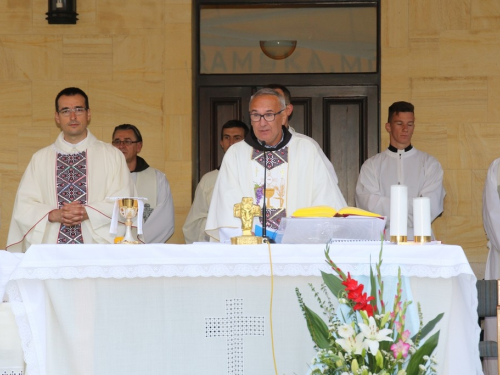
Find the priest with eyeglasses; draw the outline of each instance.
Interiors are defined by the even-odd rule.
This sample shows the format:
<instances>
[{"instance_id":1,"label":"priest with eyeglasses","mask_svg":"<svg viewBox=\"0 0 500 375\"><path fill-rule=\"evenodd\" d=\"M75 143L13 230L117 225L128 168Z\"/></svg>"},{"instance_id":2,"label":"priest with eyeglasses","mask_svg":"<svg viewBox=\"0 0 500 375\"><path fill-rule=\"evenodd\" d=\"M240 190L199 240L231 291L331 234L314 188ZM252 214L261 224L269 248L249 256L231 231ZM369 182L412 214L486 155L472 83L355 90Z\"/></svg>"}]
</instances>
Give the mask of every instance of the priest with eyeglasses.
<instances>
[{"instance_id":1,"label":"priest with eyeglasses","mask_svg":"<svg viewBox=\"0 0 500 375\"><path fill-rule=\"evenodd\" d=\"M138 155L141 151L143 146L143 139L139 130L135 125L129 124L122 124L115 127L112 137L112 145L121 151L124 156L136 187L138 196L148 198L144 203L143 222L143 234L138 237L143 243L165 243L172 235L174 231L174 205L169 182L164 173L150 166L143 158Z\"/></svg>"},{"instance_id":2,"label":"priest with eyeglasses","mask_svg":"<svg viewBox=\"0 0 500 375\"><path fill-rule=\"evenodd\" d=\"M250 99L249 108L251 128L244 141L233 145L224 156L213 194L205 229L212 241L227 242L230 237L241 235L241 221L233 216L233 208L236 203L240 203L243 197L252 197L255 204L262 207L265 199L266 231L267 237L274 238L282 218L289 216L299 208L322 205L326 205L338 209L345 207L346 203L339 188L326 167L319 150L310 139L296 137L284 126L287 116L285 112L286 106L284 97L274 89L265 88L256 92ZM257 236L262 234L262 217L255 217L252 230Z\"/></svg>"},{"instance_id":3,"label":"priest with eyeglasses","mask_svg":"<svg viewBox=\"0 0 500 375\"><path fill-rule=\"evenodd\" d=\"M55 120L61 130L59 135L53 144L38 151L34 154L21 180L17 193L7 241L7 250L15 252L24 252L33 244L74 244L113 243L114 237L109 233L113 204L105 197L122 197L135 195L135 189L123 154L113 146L97 139L88 128L91 117L88 97L84 91L74 86L63 90L55 98Z\"/></svg>"}]
</instances>

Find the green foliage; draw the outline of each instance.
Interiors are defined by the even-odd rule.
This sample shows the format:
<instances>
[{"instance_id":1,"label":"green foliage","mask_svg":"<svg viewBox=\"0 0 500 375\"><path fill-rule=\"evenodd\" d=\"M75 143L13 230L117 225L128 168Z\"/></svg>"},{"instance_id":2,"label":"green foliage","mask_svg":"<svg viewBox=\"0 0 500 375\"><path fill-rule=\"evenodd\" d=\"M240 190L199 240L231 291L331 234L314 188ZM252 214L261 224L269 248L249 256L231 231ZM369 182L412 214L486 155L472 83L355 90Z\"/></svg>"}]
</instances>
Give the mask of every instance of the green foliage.
<instances>
[{"instance_id":1,"label":"green foliage","mask_svg":"<svg viewBox=\"0 0 500 375\"><path fill-rule=\"evenodd\" d=\"M298 289L296 287L296 293L298 297L301 308L305 317L308 329L310 333L312 339L319 348L325 349L329 347L329 335L328 328L324 321L314 312L305 305Z\"/></svg>"},{"instance_id":2,"label":"green foliage","mask_svg":"<svg viewBox=\"0 0 500 375\"><path fill-rule=\"evenodd\" d=\"M418 337L418 341L423 338L424 338L433 330L437 323L441 320L444 315L444 313L440 313L442 314L437 315L434 319L428 322L416 335L412 337L412 341L417 341L417 335L419 335Z\"/></svg>"},{"instance_id":3,"label":"green foliage","mask_svg":"<svg viewBox=\"0 0 500 375\"><path fill-rule=\"evenodd\" d=\"M426 361L422 358L425 356L430 356L438 345L439 335L440 332L438 331L427 340L412 356L409 362L406 370L408 375L417 375L421 374L419 367L419 365Z\"/></svg>"},{"instance_id":4,"label":"green foliage","mask_svg":"<svg viewBox=\"0 0 500 375\"><path fill-rule=\"evenodd\" d=\"M330 345L328 337L329 335L327 326L321 318L321 317L311 310L304 304L303 306L303 310L306 316L307 323L312 338L313 340L319 348L325 349L329 348Z\"/></svg>"},{"instance_id":5,"label":"green foliage","mask_svg":"<svg viewBox=\"0 0 500 375\"><path fill-rule=\"evenodd\" d=\"M337 277L332 274L325 273L321 270L322 277L325 284L329 289L332 293L332 294L338 298L345 288L342 284L342 281Z\"/></svg>"}]
</instances>

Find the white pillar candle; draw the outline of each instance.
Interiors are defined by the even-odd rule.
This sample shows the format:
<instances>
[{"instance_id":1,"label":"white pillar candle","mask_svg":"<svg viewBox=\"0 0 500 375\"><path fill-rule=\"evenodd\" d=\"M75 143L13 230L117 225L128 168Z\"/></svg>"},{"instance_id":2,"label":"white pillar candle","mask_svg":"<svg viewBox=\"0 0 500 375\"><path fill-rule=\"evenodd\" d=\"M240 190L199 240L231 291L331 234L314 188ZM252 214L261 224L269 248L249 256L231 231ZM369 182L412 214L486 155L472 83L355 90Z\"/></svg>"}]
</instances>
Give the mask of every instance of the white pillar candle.
<instances>
[{"instance_id":1,"label":"white pillar candle","mask_svg":"<svg viewBox=\"0 0 500 375\"><path fill-rule=\"evenodd\" d=\"M390 230L391 242L406 242L407 236L408 203L408 190L406 185L391 185L391 192L390 223Z\"/></svg>"},{"instance_id":2,"label":"white pillar candle","mask_svg":"<svg viewBox=\"0 0 500 375\"><path fill-rule=\"evenodd\" d=\"M430 202L430 198L428 197L413 198L413 216L414 230L415 242L429 242L431 239L431 223Z\"/></svg>"}]
</instances>

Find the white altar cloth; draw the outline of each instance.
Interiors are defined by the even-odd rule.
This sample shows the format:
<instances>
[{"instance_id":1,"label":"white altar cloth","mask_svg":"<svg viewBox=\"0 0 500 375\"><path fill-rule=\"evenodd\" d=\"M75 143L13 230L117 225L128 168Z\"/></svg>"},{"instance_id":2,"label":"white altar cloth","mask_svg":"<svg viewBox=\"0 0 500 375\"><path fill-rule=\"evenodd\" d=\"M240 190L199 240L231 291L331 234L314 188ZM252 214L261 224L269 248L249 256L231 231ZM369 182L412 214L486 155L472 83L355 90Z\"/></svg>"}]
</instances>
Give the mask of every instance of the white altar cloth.
<instances>
[{"instance_id":1,"label":"white altar cloth","mask_svg":"<svg viewBox=\"0 0 500 375\"><path fill-rule=\"evenodd\" d=\"M269 302L271 290L268 245L250 246L210 245L35 245L30 248L11 275L7 288L22 340L29 375L168 374L274 374L269 319ZM396 276L400 266L403 275L411 278L413 300L421 303L425 322L444 311L445 315L437 327L441 332L437 353L439 374L482 374L478 351L477 298L474 275L461 248L457 246L437 245L394 245L385 243L382 270L384 276ZM274 282L273 319L277 368L279 374L305 374L315 352L293 289L299 287L305 300L316 312L320 312L307 285L311 281L319 290L320 270L330 272L324 261L324 245L272 245ZM346 272L356 275L369 275L370 255L373 265L377 260L381 244L365 243L330 244L330 257Z\"/></svg>"}]
</instances>

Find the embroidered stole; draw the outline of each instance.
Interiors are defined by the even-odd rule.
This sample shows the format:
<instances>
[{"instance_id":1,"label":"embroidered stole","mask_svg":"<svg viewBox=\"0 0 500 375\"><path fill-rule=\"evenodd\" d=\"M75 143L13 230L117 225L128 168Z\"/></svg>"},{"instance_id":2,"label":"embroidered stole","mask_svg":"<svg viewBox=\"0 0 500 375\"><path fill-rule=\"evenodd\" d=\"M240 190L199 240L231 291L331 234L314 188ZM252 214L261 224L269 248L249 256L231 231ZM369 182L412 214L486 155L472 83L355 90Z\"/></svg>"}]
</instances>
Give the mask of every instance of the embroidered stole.
<instances>
[{"instance_id":1,"label":"embroidered stole","mask_svg":"<svg viewBox=\"0 0 500 375\"><path fill-rule=\"evenodd\" d=\"M262 208L264 199L266 199L266 230L277 231L282 218L286 216L286 202L288 174L288 146L275 151L266 151L266 160L264 160L264 152L259 150L253 149L252 156L252 161L253 177L255 197L255 203ZM266 168L266 192L263 191L264 175L264 168ZM262 227L262 216L259 220Z\"/></svg>"},{"instance_id":2,"label":"embroidered stole","mask_svg":"<svg viewBox=\"0 0 500 375\"><path fill-rule=\"evenodd\" d=\"M86 151L73 154L57 154L56 171L56 184L58 207L61 208L63 204L78 201L82 204L87 204L87 184ZM81 224L70 226L61 225L59 231L57 242L59 244L80 244L84 243L83 238Z\"/></svg>"}]
</instances>

